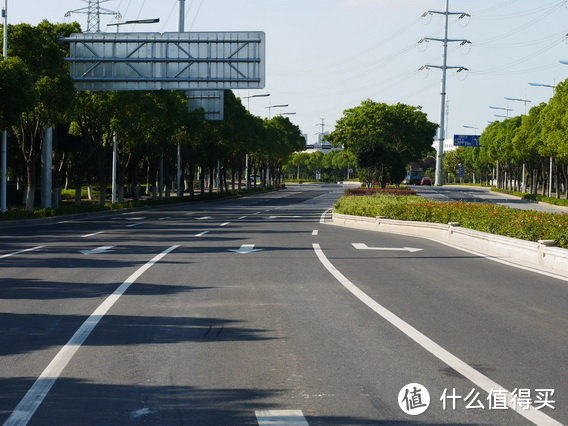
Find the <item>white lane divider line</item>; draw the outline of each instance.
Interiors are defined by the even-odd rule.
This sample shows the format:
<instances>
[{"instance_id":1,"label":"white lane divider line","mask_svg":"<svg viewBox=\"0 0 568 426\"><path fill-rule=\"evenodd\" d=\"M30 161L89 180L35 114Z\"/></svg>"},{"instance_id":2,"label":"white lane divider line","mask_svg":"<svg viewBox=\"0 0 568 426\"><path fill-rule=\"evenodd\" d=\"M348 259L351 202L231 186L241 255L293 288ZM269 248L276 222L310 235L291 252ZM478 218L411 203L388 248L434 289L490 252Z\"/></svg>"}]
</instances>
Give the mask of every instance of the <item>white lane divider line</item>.
<instances>
[{"instance_id":1,"label":"white lane divider line","mask_svg":"<svg viewBox=\"0 0 568 426\"><path fill-rule=\"evenodd\" d=\"M136 223L128 225L126 226L129 228L141 225L143 224L141 221L140 223Z\"/></svg>"},{"instance_id":2,"label":"white lane divider line","mask_svg":"<svg viewBox=\"0 0 568 426\"><path fill-rule=\"evenodd\" d=\"M196 218L196 220L207 220L212 218L209 216L204 216L202 217Z\"/></svg>"},{"instance_id":3,"label":"white lane divider line","mask_svg":"<svg viewBox=\"0 0 568 426\"><path fill-rule=\"evenodd\" d=\"M26 425L30 420L45 398L65 368L82 345L100 321L127 290L141 275L167 255L179 247L179 245L174 245L156 256L140 268L129 277L109 296L102 302L80 327L63 348L57 354L34 383L6 421L3 426L22 425Z\"/></svg>"},{"instance_id":4,"label":"white lane divider line","mask_svg":"<svg viewBox=\"0 0 568 426\"><path fill-rule=\"evenodd\" d=\"M164 217L157 219L160 221L165 220L170 218L172 216L166 216L168 217Z\"/></svg>"},{"instance_id":5,"label":"white lane divider line","mask_svg":"<svg viewBox=\"0 0 568 426\"><path fill-rule=\"evenodd\" d=\"M2 259L17 255L28 252L40 249L46 247L42 245L43 246L38 246L31 248L15 252L3 255L0 256L0 259Z\"/></svg>"},{"instance_id":6,"label":"white lane divider line","mask_svg":"<svg viewBox=\"0 0 568 426\"><path fill-rule=\"evenodd\" d=\"M219 226L223 227L228 225L232 222L226 222L219 225Z\"/></svg>"},{"instance_id":7,"label":"white lane divider line","mask_svg":"<svg viewBox=\"0 0 568 426\"><path fill-rule=\"evenodd\" d=\"M301 410L257 410L255 413L259 426L309 426Z\"/></svg>"},{"instance_id":8,"label":"white lane divider line","mask_svg":"<svg viewBox=\"0 0 568 426\"><path fill-rule=\"evenodd\" d=\"M247 218L246 217L248 216L242 216L237 219L240 220Z\"/></svg>"},{"instance_id":9,"label":"white lane divider line","mask_svg":"<svg viewBox=\"0 0 568 426\"><path fill-rule=\"evenodd\" d=\"M257 215L261 213L262 212L257 212L253 213L253 215Z\"/></svg>"},{"instance_id":10,"label":"white lane divider line","mask_svg":"<svg viewBox=\"0 0 568 426\"><path fill-rule=\"evenodd\" d=\"M205 235L209 233L211 231L203 231L203 232L196 234L195 237L200 237Z\"/></svg>"},{"instance_id":11,"label":"white lane divider line","mask_svg":"<svg viewBox=\"0 0 568 426\"><path fill-rule=\"evenodd\" d=\"M388 322L440 360L489 394L492 390L503 389L509 396L511 392L467 364L423 334L411 325L378 303L360 289L338 270L336 269L323 252L319 244L315 243L312 246L318 258L323 265L344 287L362 302ZM550 425L559 426L563 425L542 412L537 410L532 405L527 411L521 408L516 406L515 401L509 399L508 406L526 419L538 425Z\"/></svg>"},{"instance_id":12,"label":"white lane divider line","mask_svg":"<svg viewBox=\"0 0 568 426\"><path fill-rule=\"evenodd\" d=\"M321 224L325 224L325 217L328 213L332 211L332 208L330 208L328 209L322 213L321 217L320 218L320 222Z\"/></svg>"},{"instance_id":13,"label":"white lane divider line","mask_svg":"<svg viewBox=\"0 0 568 426\"><path fill-rule=\"evenodd\" d=\"M319 230L313 230L312 232L312 236L318 236L319 232Z\"/></svg>"},{"instance_id":14,"label":"white lane divider line","mask_svg":"<svg viewBox=\"0 0 568 426\"><path fill-rule=\"evenodd\" d=\"M82 235L82 238L85 238L93 236L104 233L104 231L100 231L98 232L92 233L90 234Z\"/></svg>"}]
</instances>

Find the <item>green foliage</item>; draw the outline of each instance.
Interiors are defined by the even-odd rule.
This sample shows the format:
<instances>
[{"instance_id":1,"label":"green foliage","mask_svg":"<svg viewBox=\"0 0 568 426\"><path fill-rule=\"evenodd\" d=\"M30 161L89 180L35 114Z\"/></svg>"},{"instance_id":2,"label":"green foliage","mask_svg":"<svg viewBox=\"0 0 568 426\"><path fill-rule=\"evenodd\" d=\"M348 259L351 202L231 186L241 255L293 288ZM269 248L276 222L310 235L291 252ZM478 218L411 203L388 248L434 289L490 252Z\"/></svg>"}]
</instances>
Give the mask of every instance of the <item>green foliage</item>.
<instances>
[{"instance_id":1,"label":"green foliage","mask_svg":"<svg viewBox=\"0 0 568 426\"><path fill-rule=\"evenodd\" d=\"M512 209L503 206L481 203L453 202L449 203L432 201L426 201L419 197L400 197L380 195L369 197L343 197L335 204L335 211L343 214L374 217L381 216L391 219L440 223L459 222L463 227L489 233L532 241L546 239L556 241L560 247L568 248L568 215L554 214Z\"/></svg>"},{"instance_id":2,"label":"green foliage","mask_svg":"<svg viewBox=\"0 0 568 426\"><path fill-rule=\"evenodd\" d=\"M388 181L399 182L404 178L406 164L421 159L431 150L432 140L435 134L437 125L428 121L426 115L417 107L401 104L389 105L365 99L360 106L344 111L344 116L338 120L335 131L327 137L335 146L342 146L350 150L356 157L358 165L363 169L363 176L367 184L371 185L377 182L384 186Z\"/></svg>"},{"instance_id":3,"label":"green foliage","mask_svg":"<svg viewBox=\"0 0 568 426\"><path fill-rule=\"evenodd\" d=\"M36 98L34 94L32 77L30 73L22 60L18 58L9 58L4 60L0 58L0 100L0 129L5 129L17 123L20 114L29 109L33 106Z\"/></svg>"}]
</instances>

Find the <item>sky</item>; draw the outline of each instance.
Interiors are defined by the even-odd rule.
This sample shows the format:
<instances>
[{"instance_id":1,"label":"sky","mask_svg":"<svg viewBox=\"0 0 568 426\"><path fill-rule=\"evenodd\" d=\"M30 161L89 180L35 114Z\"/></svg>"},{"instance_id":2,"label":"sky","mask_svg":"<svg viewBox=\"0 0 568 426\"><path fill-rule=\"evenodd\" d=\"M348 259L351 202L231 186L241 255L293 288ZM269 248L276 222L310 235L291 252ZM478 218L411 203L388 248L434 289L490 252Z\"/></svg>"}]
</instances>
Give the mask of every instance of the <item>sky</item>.
<instances>
[{"instance_id":1,"label":"sky","mask_svg":"<svg viewBox=\"0 0 568 426\"><path fill-rule=\"evenodd\" d=\"M264 31L266 35L266 87L261 90L236 90L237 97L269 93L271 96L250 99L250 109L253 114L266 118L270 105L289 104L287 108L272 109L272 114L296 113L288 116L308 137L308 143L316 142L323 118L326 131L330 131L346 109L353 108L366 99L392 104L403 103L421 107L431 121L440 123L440 101L441 73L440 69L418 70L423 65L443 65L443 45L435 41L418 43L422 38L444 38L444 16L435 14L422 17L424 11L445 11L445 0L186 0L186 31ZM458 134L479 134L491 122L508 112L489 107L511 108L510 116L525 114L525 109L549 100L553 93L553 88L529 86L529 82L554 85L568 78L568 65L560 65L560 60L568 61L568 0L450 0L450 11L468 13L471 17L450 17L449 39L469 40L472 44L449 43L448 66L466 67L469 71L447 71L448 137ZM172 32L178 29L178 0L109 0L100 6L121 12L123 19L161 18L159 24L123 26L120 31ZM82 0L8 0L9 24L25 23L36 24L44 19L54 22L77 21L86 29L87 16L80 14L64 17L67 11L86 7ZM102 31L106 31L106 23L115 22L112 15L101 16ZM532 102L508 101L504 97L526 99Z\"/></svg>"}]
</instances>

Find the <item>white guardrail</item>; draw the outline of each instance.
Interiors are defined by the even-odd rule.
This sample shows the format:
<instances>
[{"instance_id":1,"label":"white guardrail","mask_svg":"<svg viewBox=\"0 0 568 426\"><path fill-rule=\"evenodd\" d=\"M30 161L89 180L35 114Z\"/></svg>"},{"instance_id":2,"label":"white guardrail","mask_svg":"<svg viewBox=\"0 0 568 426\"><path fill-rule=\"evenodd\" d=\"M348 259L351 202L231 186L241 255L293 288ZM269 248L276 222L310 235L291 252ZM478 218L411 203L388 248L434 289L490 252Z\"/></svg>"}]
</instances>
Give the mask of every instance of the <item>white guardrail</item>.
<instances>
[{"instance_id":1,"label":"white guardrail","mask_svg":"<svg viewBox=\"0 0 568 426\"><path fill-rule=\"evenodd\" d=\"M537 266L559 274L568 277L568 249L554 247L554 241L543 240L538 242L533 242L462 228L456 223L444 224L395 220L378 217L374 218L339 214L333 213L332 224L360 229L378 231L418 237L449 243L462 248L471 250L508 261L526 266Z\"/></svg>"}]
</instances>

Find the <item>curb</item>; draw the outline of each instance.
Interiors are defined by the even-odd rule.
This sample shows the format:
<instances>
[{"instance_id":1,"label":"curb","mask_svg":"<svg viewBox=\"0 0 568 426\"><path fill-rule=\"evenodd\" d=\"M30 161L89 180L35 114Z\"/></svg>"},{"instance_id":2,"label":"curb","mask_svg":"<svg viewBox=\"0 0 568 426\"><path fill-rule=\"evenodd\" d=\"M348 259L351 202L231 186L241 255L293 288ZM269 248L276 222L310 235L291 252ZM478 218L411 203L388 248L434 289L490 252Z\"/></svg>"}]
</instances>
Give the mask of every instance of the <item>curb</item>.
<instances>
[{"instance_id":1,"label":"curb","mask_svg":"<svg viewBox=\"0 0 568 426\"><path fill-rule=\"evenodd\" d=\"M399 234L424 238L443 243L447 243L466 250L482 253L519 266L529 266L545 272L557 274L568 279L568 249L551 246L553 242L547 241L532 242L509 237L496 235L460 227L457 223L444 224L386 219L382 217L373 218L333 213L331 224L335 225L367 230Z\"/></svg>"}]
</instances>

